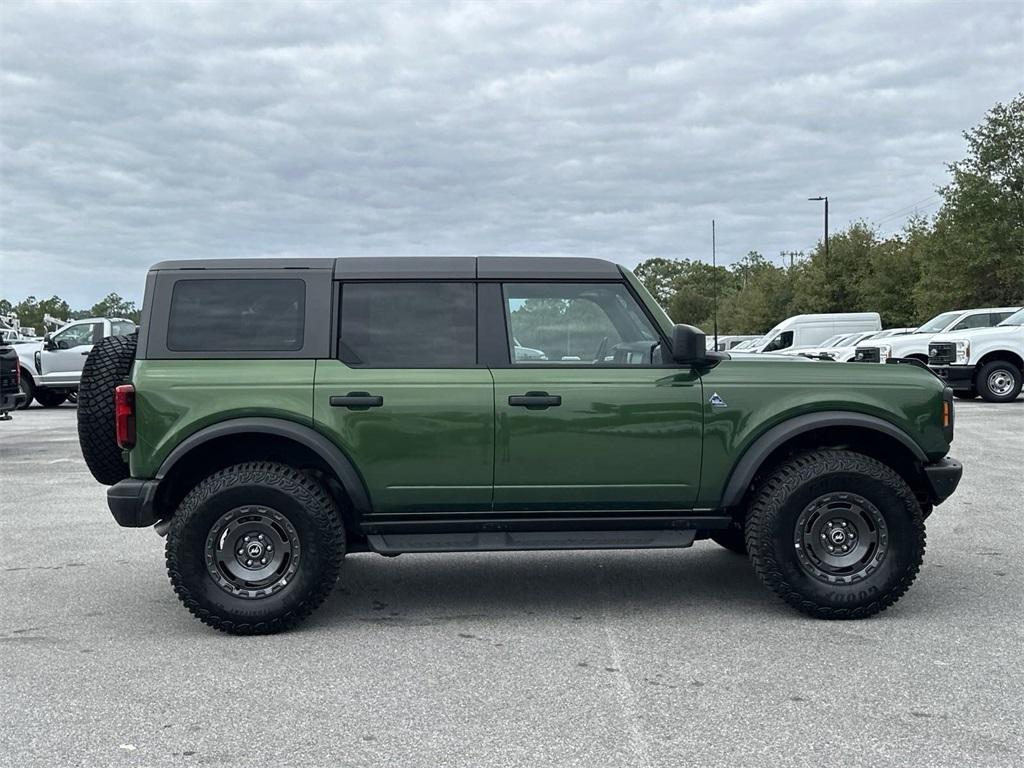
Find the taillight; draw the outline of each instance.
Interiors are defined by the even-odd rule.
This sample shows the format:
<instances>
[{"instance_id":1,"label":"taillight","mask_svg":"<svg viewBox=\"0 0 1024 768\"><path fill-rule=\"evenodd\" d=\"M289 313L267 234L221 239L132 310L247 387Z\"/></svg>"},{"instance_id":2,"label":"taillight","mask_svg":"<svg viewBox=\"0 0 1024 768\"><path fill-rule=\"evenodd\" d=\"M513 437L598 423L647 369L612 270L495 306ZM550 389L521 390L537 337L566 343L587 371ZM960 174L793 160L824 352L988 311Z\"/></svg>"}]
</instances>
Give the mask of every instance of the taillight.
<instances>
[{"instance_id":1,"label":"taillight","mask_svg":"<svg viewBox=\"0 0 1024 768\"><path fill-rule=\"evenodd\" d=\"M115 390L115 412L116 440L119 447L123 449L129 449L134 446L136 437L135 402L135 390L133 384L118 385Z\"/></svg>"}]
</instances>

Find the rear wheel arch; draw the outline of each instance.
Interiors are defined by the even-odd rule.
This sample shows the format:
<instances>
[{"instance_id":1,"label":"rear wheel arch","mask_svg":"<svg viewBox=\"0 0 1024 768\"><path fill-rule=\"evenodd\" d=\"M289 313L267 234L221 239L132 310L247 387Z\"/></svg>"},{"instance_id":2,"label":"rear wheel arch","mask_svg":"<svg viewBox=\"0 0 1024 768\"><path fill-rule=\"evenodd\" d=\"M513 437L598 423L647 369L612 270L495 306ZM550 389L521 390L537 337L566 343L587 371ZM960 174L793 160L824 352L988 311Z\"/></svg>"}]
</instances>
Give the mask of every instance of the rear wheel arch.
<instances>
[{"instance_id":1,"label":"rear wheel arch","mask_svg":"<svg viewBox=\"0 0 1024 768\"><path fill-rule=\"evenodd\" d=\"M720 506L724 508L739 508L747 498L758 479L791 455L803 450L818 448L848 448L878 459L894 468L916 492L926 495L927 490L918 467L928 461L926 454L905 431L876 416L852 412L819 412L791 418L767 430L750 444L735 464L728 480Z\"/></svg>"},{"instance_id":2,"label":"rear wheel arch","mask_svg":"<svg viewBox=\"0 0 1024 768\"><path fill-rule=\"evenodd\" d=\"M248 461L275 461L316 474L339 502L346 525L352 532L356 532L359 518L371 511L371 503L362 477L348 456L334 443L311 427L285 419L254 417L228 420L204 427L181 441L162 462L156 474L159 485L156 501L158 516L166 518L172 515L177 505L194 486L204 478L225 467Z\"/></svg>"}]
</instances>

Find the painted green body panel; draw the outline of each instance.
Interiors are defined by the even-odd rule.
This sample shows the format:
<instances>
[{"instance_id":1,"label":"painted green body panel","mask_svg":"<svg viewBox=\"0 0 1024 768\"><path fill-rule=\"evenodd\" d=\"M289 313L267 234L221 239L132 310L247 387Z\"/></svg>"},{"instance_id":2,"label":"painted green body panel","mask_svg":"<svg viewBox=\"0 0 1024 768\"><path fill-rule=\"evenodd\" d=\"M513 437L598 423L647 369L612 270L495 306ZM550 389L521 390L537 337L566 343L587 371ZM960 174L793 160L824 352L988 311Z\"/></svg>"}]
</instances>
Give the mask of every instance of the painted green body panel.
<instances>
[{"instance_id":1,"label":"painted green body panel","mask_svg":"<svg viewBox=\"0 0 1024 768\"><path fill-rule=\"evenodd\" d=\"M700 478L702 403L700 379L687 369L644 368L590 369L537 366L494 370L496 422L495 509L628 509L686 509L696 498ZM562 405L543 410L508 405L508 397L531 391L542 391L562 397Z\"/></svg>"},{"instance_id":2,"label":"painted green body panel","mask_svg":"<svg viewBox=\"0 0 1024 768\"><path fill-rule=\"evenodd\" d=\"M310 360L137 360L133 369L132 380L136 388L137 439L135 448L130 452L131 476L143 478L153 477L167 454L189 435L209 425L229 419L255 416L279 418L308 425L312 423L314 361Z\"/></svg>"},{"instance_id":3,"label":"painted green body panel","mask_svg":"<svg viewBox=\"0 0 1024 768\"><path fill-rule=\"evenodd\" d=\"M762 355L725 361L704 373L705 409L704 458L698 507L715 507L719 502L734 465L757 437L789 418L820 411L853 411L881 418L906 432L927 454L941 456L948 450L941 426L943 384L927 371L908 365L872 365L783 358ZM715 392L726 402L726 407L714 408L706 401Z\"/></svg>"},{"instance_id":4,"label":"painted green body panel","mask_svg":"<svg viewBox=\"0 0 1024 768\"><path fill-rule=\"evenodd\" d=\"M487 511L491 508L494 450L494 417L493 380L488 369L353 369L336 360L317 361L315 390L313 394L315 426L345 451L364 478L375 513L430 511ZM329 405L330 396L362 391L383 397L383 406L359 412Z\"/></svg>"}]
</instances>

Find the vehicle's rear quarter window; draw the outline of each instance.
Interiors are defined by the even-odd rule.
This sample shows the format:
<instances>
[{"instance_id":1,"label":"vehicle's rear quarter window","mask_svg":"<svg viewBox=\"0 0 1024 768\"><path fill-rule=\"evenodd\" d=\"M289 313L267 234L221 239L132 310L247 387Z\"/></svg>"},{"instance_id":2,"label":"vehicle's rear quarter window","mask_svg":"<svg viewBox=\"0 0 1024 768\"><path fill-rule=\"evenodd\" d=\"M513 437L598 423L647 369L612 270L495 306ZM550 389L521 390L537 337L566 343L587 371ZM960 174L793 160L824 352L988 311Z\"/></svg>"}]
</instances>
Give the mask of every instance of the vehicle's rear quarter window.
<instances>
[{"instance_id":1,"label":"vehicle's rear quarter window","mask_svg":"<svg viewBox=\"0 0 1024 768\"><path fill-rule=\"evenodd\" d=\"M297 279L182 279L175 283L171 299L167 335L167 350L180 352L257 352L293 351L302 349L305 321L305 281Z\"/></svg>"},{"instance_id":2,"label":"vehicle's rear quarter window","mask_svg":"<svg viewBox=\"0 0 1024 768\"><path fill-rule=\"evenodd\" d=\"M476 286L471 283L417 282L344 283L341 294L339 357L346 363L374 367L434 367L441 368L476 366Z\"/></svg>"},{"instance_id":3,"label":"vehicle's rear quarter window","mask_svg":"<svg viewBox=\"0 0 1024 768\"><path fill-rule=\"evenodd\" d=\"M111 321L111 335L116 336L127 336L136 331L136 324L130 321Z\"/></svg>"}]
</instances>

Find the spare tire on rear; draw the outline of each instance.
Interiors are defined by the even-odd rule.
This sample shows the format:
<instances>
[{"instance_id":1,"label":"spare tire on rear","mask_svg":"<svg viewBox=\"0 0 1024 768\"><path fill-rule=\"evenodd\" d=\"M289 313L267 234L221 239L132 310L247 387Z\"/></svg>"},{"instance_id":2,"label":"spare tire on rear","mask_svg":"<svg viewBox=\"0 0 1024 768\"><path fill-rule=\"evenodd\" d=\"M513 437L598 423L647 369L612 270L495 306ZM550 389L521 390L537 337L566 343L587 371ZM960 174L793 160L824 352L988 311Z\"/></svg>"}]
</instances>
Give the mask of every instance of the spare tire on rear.
<instances>
[{"instance_id":1,"label":"spare tire on rear","mask_svg":"<svg viewBox=\"0 0 1024 768\"><path fill-rule=\"evenodd\" d=\"M94 346L87 359L81 377L78 395L78 431L80 446L88 468L96 480L104 485L112 485L129 476L129 468L116 441L114 390L118 385L128 382L136 352L137 334L126 336L109 336Z\"/></svg>"}]
</instances>

